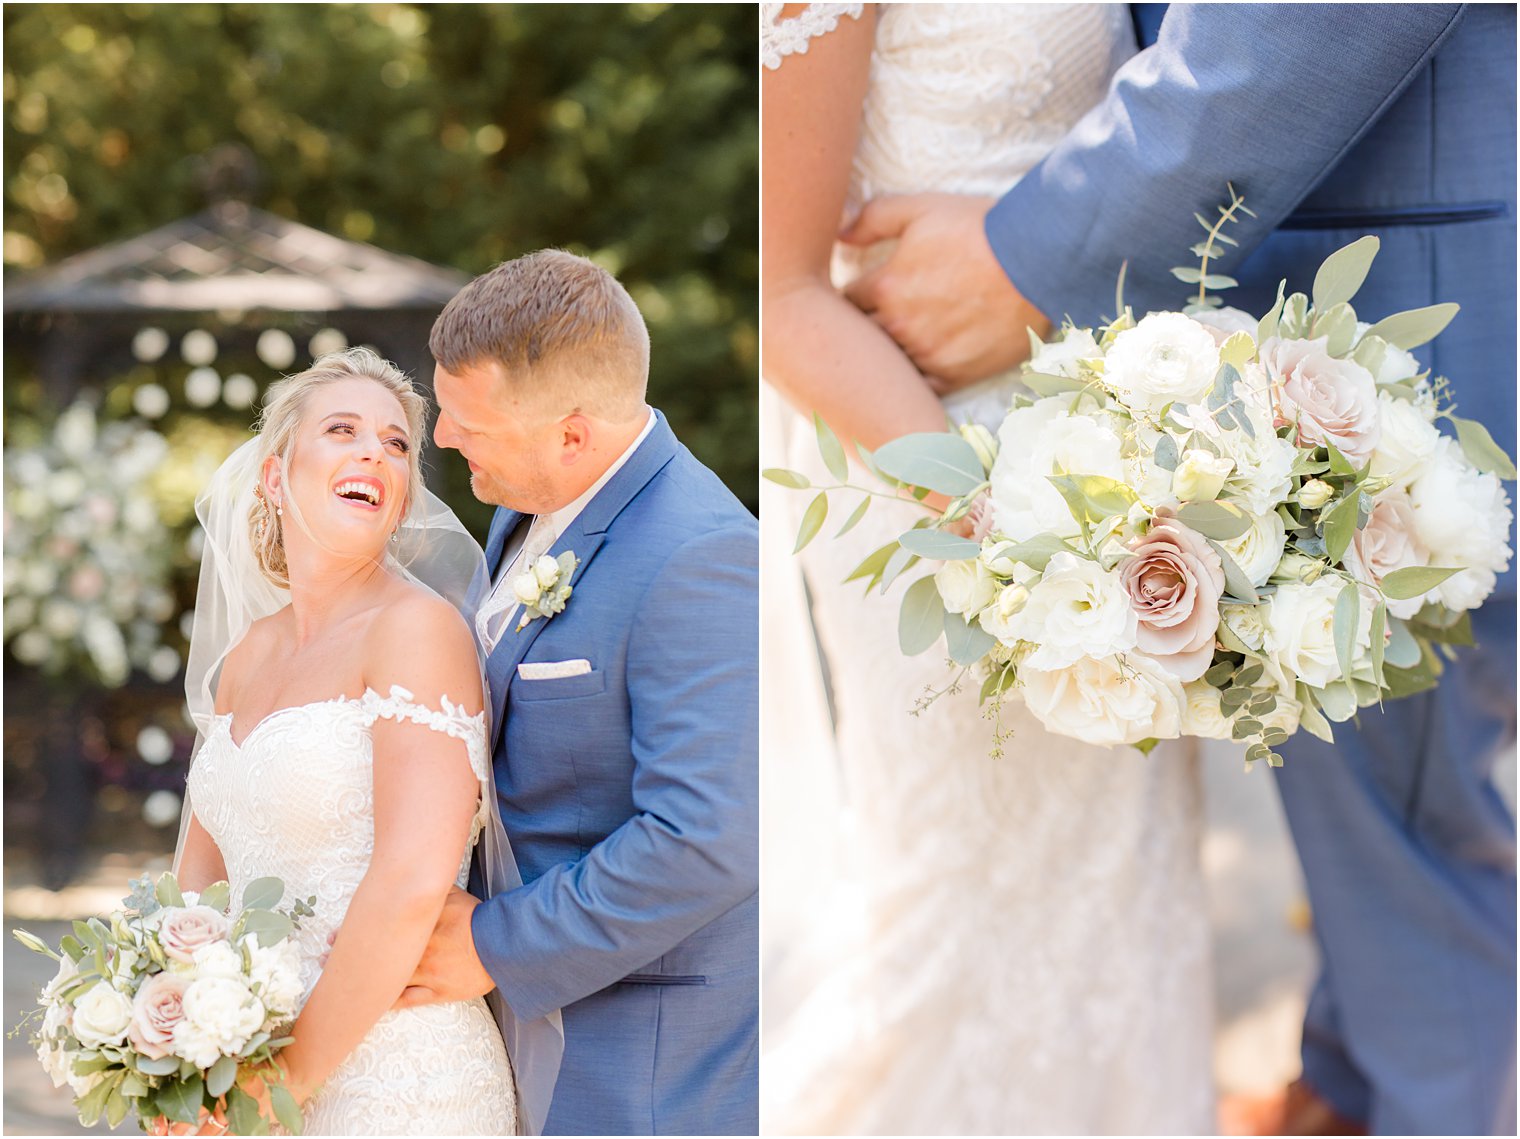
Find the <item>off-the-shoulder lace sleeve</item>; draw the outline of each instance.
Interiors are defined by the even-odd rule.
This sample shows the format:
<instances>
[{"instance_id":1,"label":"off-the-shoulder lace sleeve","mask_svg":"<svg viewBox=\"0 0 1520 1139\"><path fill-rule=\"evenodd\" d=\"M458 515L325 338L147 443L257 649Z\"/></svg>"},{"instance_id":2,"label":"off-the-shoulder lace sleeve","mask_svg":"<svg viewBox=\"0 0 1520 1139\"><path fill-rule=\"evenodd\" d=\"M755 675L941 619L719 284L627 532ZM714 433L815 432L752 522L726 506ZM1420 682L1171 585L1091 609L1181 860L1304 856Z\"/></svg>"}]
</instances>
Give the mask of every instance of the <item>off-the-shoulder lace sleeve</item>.
<instances>
[{"instance_id":1,"label":"off-the-shoulder lace sleeve","mask_svg":"<svg viewBox=\"0 0 1520 1139\"><path fill-rule=\"evenodd\" d=\"M465 742L471 768L480 785L480 799L471 834L471 843L478 836L489 815L489 796L493 794L494 781L491 769L485 711L470 715L446 696L441 697L441 709L433 709L417 702L412 692L398 685L391 685L389 696L382 696L372 689L367 690L362 701L365 712L374 719L387 719L421 725Z\"/></svg>"},{"instance_id":2,"label":"off-the-shoulder lace sleeve","mask_svg":"<svg viewBox=\"0 0 1520 1139\"><path fill-rule=\"evenodd\" d=\"M863 10L862 3L823 3L809 4L801 13L784 19L781 14L785 5L781 3L762 3L761 61L765 67L772 70L778 69L786 56L796 53L806 53L811 40L835 29L842 16L859 19Z\"/></svg>"}]
</instances>

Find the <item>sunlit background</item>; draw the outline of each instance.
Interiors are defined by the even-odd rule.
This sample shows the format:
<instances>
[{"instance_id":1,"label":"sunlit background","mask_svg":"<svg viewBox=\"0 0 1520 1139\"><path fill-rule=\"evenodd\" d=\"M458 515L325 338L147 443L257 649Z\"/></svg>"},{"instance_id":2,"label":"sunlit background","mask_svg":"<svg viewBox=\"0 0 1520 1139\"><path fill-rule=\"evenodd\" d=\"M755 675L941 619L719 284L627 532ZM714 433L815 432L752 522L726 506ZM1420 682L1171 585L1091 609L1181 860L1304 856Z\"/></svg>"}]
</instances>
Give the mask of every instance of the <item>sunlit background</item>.
<instances>
[{"instance_id":1,"label":"sunlit background","mask_svg":"<svg viewBox=\"0 0 1520 1139\"><path fill-rule=\"evenodd\" d=\"M591 257L625 282L649 322L652 340L651 402L666 411L677 434L753 510L756 506L757 115L755 14L752 5L193 5L14 5L5 8L4 715L5 920L56 938L50 923L115 906L127 877L167 862L192 738L183 713L182 668L193 612L198 543L193 497L249 428L266 385L329 350L366 343L427 381L426 331L444 302L470 277L531 249L557 245ZM30 1055L23 1035L6 1041L6 1132L80 1131ZM430 483L482 537L490 511L474 501L458 456L429 452ZM7 942L4 1017L12 1029L48 963Z\"/></svg>"}]
</instances>

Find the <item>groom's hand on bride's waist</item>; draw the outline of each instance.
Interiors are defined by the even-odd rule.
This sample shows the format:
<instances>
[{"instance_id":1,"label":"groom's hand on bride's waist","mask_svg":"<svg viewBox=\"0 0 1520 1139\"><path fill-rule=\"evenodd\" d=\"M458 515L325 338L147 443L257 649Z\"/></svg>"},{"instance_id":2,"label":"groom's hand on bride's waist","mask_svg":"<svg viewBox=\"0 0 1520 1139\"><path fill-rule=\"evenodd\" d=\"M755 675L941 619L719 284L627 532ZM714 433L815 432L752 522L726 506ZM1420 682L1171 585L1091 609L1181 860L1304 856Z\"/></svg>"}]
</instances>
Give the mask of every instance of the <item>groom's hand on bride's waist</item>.
<instances>
[{"instance_id":1,"label":"groom's hand on bride's waist","mask_svg":"<svg viewBox=\"0 0 1520 1139\"><path fill-rule=\"evenodd\" d=\"M900 346L941 395L1012 369L1029 357L1028 326L1044 337L1051 322L1021 295L1004 272L988 244L984 230L985 218L995 198L941 193L878 197L866 203L856 221L839 235L842 242L862 246L893 239L898 243L886 260L844 288L845 295L883 328Z\"/></svg>"},{"instance_id":2,"label":"groom's hand on bride's waist","mask_svg":"<svg viewBox=\"0 0 1520 1139\"><path fill-rule=\"evenodd\" d=\"M448 895L431 937L408 985L396 1003L397 1008L469 1000L486 995L497 986L483 967L475 949L471 926L472 914L481 901L465 891L455 888Z\"/></svg>"}]
</instances>

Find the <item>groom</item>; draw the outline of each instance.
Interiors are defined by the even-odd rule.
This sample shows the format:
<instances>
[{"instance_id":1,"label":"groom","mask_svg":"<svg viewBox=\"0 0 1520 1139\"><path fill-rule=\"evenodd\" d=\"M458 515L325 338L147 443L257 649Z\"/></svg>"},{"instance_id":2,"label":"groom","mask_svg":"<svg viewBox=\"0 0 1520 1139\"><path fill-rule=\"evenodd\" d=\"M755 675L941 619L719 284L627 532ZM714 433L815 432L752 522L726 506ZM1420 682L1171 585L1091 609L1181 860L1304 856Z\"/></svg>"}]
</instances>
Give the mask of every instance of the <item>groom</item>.
<instances>
[{"instance_id":1,"label":"groom","mask_svg":"<svg viewBox=\"0 0 1520 1139\"><path fill-rule=\"evenodd\" d=\"M494 767L501 812L525 886L481 901L459 890L452 895L412 984L440 1001L474 998L495 989L526 1020L563 1008L565 1055L544 1131L549 1134L737 1134L757 1132L757 526L740 502L674 436L664 417L645 404L650 342L640 312L620 284L588 259L548 249L508 262L475 280L450 302L432 328L438 445L459 450L469 463L475 495L498 506L485 551L496 587L480 611L495 729ZM532 577L543 555L560 560L560 583ZM543 600L567 582L573 588L561 611Z\"/></svg>"},{"instance_id":2,"label":"groom","mask_svg":"<svg viewBox=\"0 0 1520 1139\"><path fill-rule=\"evenodd\" d=\"M1242 282L1225 301L1258 314L1270 307L1279 278L1305 292L1325 255L1369 231L1383 246L1355 307L1369 319L1442 301L1459 301L1462 312L1441 339L1416 351L1423 364L1452 379L1462 414L1482 420L1510 454L1515 454L1515 9L1513 5L1201 5L1136 12L1144 50L1118 72L1108 97L1000 201L930 195L869 203L846 241L900 240L891 258L849 291L940 386L952 387L1015 365L1027 351L1021 328L1070 315L1081 325L1113 309L1114 278L1127 258L1126 300L1139 312L1178 307L1180 287L1167 274L1198 238L1193 211L1210 217L1231 180L1258 216L1226 231L1242 248L1219 267ZM1473 622L1479 648L1462 650L1437 691L1361 712L1358 724L1336 725L1334 747L1299 735L1276 778L1309 888L1322 966L1303 1027L1303 1080L1260 1133L1316 1134L1365 1128L1384 1134L1515 1134L1515 824L1492 784L1494 760L1515 742L1515 587L1513 568Z\"/></svg>"}]
</instances>

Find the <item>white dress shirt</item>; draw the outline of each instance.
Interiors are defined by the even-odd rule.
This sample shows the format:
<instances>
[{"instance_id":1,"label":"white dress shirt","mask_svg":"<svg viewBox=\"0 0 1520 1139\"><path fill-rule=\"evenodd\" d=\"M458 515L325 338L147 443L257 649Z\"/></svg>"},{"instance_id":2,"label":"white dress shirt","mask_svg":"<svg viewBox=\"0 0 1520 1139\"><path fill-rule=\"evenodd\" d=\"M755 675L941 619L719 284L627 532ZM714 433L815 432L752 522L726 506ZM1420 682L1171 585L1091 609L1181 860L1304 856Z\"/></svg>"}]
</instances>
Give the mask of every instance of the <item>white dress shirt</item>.
<instances>
[{"instance_id":1,"label":"white dress shirt","mask_svg":"<svg viewBox=\"0 0 1520 1139\"><path fill-rule=\"evenodd\" d=\"M640 433L626 449L588 489L568 505L552 512L534 516L516 551L509 550L516 536L508 535L508 548L504 548L501 569L494 582L492 590L477 612L476 626L487 654L493 651L503 633L517 617L521 606L511 586L511 581L519 572L548 551L585 508L624 465L652 431L656 418L650 410Z\"/></svg>"}]
</instances>

